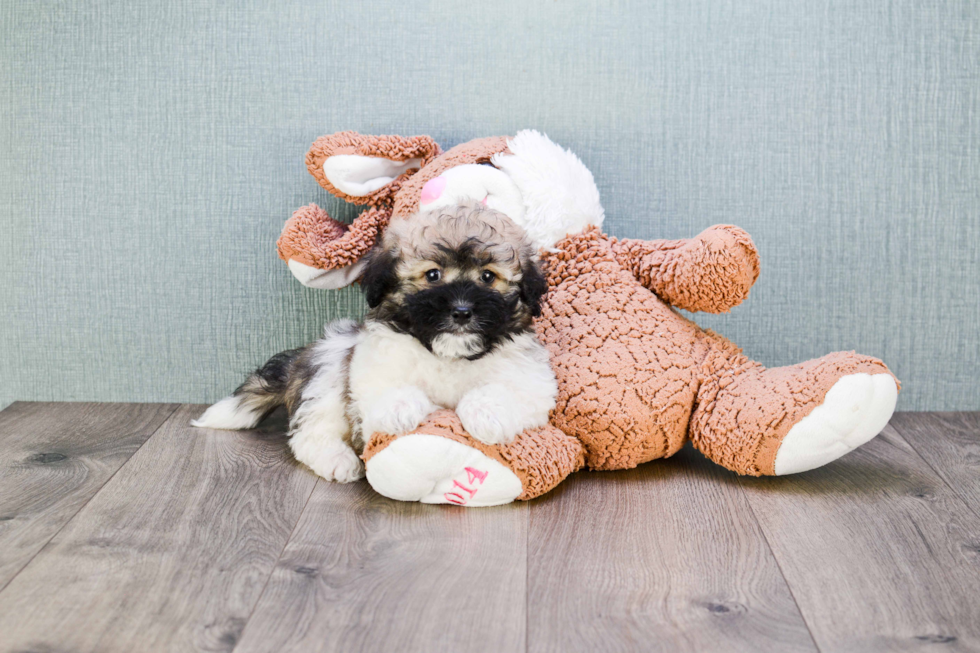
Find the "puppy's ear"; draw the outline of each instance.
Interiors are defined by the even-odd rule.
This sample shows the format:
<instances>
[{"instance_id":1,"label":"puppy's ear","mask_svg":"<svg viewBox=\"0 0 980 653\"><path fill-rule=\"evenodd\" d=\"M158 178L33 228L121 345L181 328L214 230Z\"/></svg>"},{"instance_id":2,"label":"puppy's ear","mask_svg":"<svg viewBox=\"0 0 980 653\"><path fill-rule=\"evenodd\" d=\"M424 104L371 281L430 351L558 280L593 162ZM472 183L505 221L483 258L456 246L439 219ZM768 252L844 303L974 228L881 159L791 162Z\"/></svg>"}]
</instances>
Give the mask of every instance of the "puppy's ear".
<instances>
[{"instance_id":1,"label":"puppy's ear","mask_svg":"<svg viewBox=\"0 0 980 653\"><path fill-rule=\"evenodd\" d=\"M533 261L529 260L524 263L522 270L522 279L520 285L520 296L522 301L528 306L532 316L537 318L541 313L541 301L548 289L547 282L540 269L538 264Z\"/></svg>"},{"instance_id":2,"label":"puppy's ear","mask_svg":"<svg viewBox=\"0 0 980 653\"><path fill-rule=\"evenodd\" d=\"M396 270L397 260L393 253L380 246L376 246L367 256L365 268L360 280L368 306L373 309L378 306L388 294L396 289L398 285L398 278Z\"/></svg>"}]
</instances>

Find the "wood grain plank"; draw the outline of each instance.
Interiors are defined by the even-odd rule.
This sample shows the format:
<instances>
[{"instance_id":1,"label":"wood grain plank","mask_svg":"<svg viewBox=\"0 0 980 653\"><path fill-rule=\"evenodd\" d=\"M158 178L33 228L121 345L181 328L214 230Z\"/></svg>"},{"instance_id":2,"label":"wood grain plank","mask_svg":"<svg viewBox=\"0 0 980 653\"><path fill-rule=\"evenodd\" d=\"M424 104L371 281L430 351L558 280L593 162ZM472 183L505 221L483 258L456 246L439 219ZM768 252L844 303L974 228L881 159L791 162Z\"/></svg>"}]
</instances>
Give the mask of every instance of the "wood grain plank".
<instances>
[{"instance_id":1,"label":"wood grain plank","mask_svg":"<svg viewBox=\"0 0 980 653\"><path fill-rule=\"evenodd\" d=\"M0 590L11 580L137 450L178 406L172 404L16 403L0 412Z\"/></svg>"},{"instance_id":2,"label":"wood grain plank","mask_svg":"<svg viewBox=\"0 0 980 653\"><path fill-rule=\"evenodd\" d=\"M975 512L980 511L980 412L932 413L905 412L895 414L891 422L892 426Z\"/></svg>"},{"instance_id":3,"label":"wood grain plank","mask_svg":"<svg viewBox=\"0 0 980 653\"><path fill-rule=\"evenodd\" d=\"M523 651L525 647L527 504L522 502L500 507L468 509L395 502L379 496L363 482L347 485L319 482L235 653L303 651L453 651L480 652Z\"/></svg>"},{"instance_id":4,"label":"wood grain plank","mask_svg":"<svg viewBox=\"0 0 980 653\"><path fill-rule=\"evenodd\" d=\"M49 544L13 580L0 595L0 651L217 651L232 650L317 480L290 458L283 433L286 424L281 416L255 431L234 432L193 429L188 424L204 407L185 406L179 409Z\"/></svg>"},{"instance_id":5,"label":"wood grain plank","mask_svg":"<svg viewBox=\"0 0 980 653\"><path fill-rule=\"evenodd\" d=\"M980 520L907 443L889 426L883 433L869 443L826 467L802 474L779 478L741 478L741 483L817 644L824 651L918 651L940 643L944 651L980 651Z\"/></svg>"},{"instance_id":6,"label":"wood grain plank","mask_svg":"<svg viewBox=\"0 0 980 653\"><path fill-rule=\"evenodd\" d=\"M631 471L582 473L573 476L553 493L532 503L528 555L528 650L535 653L549 651L816 651L814 644L734 475L687 448L675 457L650 463Z\"/></svg>"}]
</instances>

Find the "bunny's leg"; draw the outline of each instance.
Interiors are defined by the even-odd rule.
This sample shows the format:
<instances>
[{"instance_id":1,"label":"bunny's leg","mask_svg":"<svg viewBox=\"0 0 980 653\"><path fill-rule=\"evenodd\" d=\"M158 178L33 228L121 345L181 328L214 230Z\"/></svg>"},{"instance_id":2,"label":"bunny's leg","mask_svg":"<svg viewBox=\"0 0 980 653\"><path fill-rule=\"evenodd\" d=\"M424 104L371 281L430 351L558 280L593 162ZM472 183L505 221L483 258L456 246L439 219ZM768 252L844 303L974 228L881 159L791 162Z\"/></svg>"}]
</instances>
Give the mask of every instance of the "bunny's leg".
<instances>
[{"instance_id":1,"label":"bunny's leg","mask_svg":"<svg viewBox=\"0 0 980 653\"><path fill-rule=\"evenodd\" d=\"M806 471L827 464L870 440L884 428L894 411L899 386L897 380L880 360L850 352L837 352L807 362L779 368L767 369L746 357L727 341L715 336L717 342L704 361L704 372L689 430L694 446L716 463L744 475L784 475Z\"/></svg>"},{"instance_id":2,"label":"bunny's leg","mask_svg":"<svg viewBox=\"0 0 980 653\"><path fill-rule=\"evenodd\" d=\"M485 445L466 434L453 410L441 410L430 414L416 430L404 435L374 434L363 454L368 481L378 493L396 500L475 507L490 506L535 498L549 491L584 463L584 450L579 442L550 425L522 432L507 445Z\"/></svg>"}]
</instances>

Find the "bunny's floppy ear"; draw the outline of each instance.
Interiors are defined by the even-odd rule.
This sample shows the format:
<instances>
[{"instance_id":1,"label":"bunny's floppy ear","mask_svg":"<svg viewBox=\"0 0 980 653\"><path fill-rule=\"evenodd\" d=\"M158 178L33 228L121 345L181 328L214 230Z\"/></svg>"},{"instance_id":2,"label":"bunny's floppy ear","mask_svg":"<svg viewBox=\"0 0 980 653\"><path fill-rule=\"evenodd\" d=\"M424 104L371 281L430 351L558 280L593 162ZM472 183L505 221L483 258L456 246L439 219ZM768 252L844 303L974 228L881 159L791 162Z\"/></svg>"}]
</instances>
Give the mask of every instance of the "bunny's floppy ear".
<instances>
[{"instance_id":1,"label":"bunny's floppy ear","mask_svg":"<svg viewBox=\"0 0 980 653\"><path fill-rule=\"evenodd\" d=\"M373 136L347 131L321 137L314 142L306 156L307 168L321 186L333 194L354 204L370 206L349 225L338 222L315 204L299 208L287 222L278 243L279 256L287 262L290 270L300 282L309 287L333 289L344 287L357 280L364 270L363 258L379 238L391 218L394 195L404 182L442 152L438 144L428 136L405 137L391 135Z\"/></svg>"},{"instance_id":2,"label":"bunny's floppy ear","mask_svg":"<svg viewBox=\"0 0 980 653\"><path fill-rule=\"evenodd\" d=\"M355 282L363 270L363 257L371 249L390 220L391 208L386 206L372 206L362 213L349 225L336 221L317 205L311 204L297 210L286 223L277 244L280 258L286 261L291 272L302 284L312 288L329 289L341 288Z\"/></svg>"},{"instance_id":3,"label":"bunny's floppy ear","mask_svg":"<svg viewBox=\"0 0 980 653\"><path fill-rule=\"evenodd\" d=\"M419 170L442 152L438 144L428 136L417 136L407 137L392 135L371 136L348 131L321 137L314 142L306 156L307 168L321 186L333 194L354 204L378 205L390 202L400 183Z\"/></svg>"}]
</instances>

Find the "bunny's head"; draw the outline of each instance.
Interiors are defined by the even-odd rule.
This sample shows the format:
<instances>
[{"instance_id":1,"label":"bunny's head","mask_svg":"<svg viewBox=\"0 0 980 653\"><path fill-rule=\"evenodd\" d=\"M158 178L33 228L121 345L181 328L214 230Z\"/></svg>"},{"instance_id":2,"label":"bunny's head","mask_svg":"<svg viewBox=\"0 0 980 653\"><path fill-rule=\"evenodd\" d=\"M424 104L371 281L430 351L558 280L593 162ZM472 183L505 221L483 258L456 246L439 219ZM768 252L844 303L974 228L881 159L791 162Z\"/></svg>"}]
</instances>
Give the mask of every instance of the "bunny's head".
<instances>
[{"instance_id":1,"label":"bunny's head","mask_svg":"<svg viewBox=\"0 0 980 653\"><path fill-rule=\"evenodd\" d=\"M319 288L339 288L356 280L363 270L364 258L392 220L410 219L416 214L468 202L479 202L503 214L525 230L534 246L547 250L565 236L602 223L603 212L592 174L574 154L560 147L538 132L524 129L514 137L488 137L465 142L445 152L428 136L369 136L344 131L317 139L306 156L307 168L322 187L350 203L369 206L349 226L335 221L316 205L301 208L288 221L279 240L279 253L302 284Z\"/></svg>"}]
</instances>

